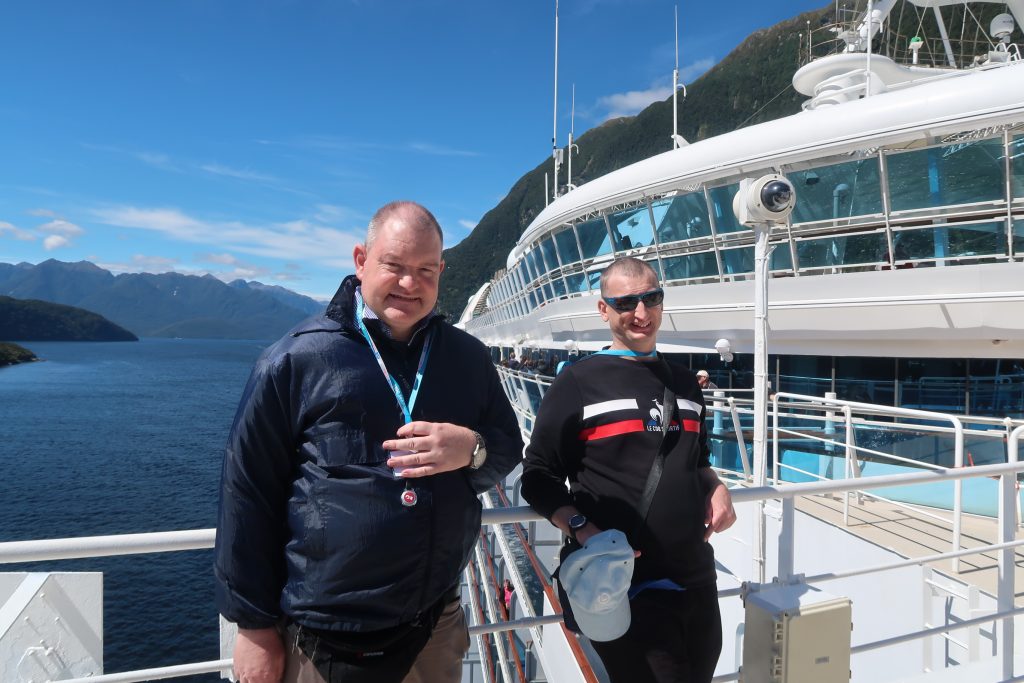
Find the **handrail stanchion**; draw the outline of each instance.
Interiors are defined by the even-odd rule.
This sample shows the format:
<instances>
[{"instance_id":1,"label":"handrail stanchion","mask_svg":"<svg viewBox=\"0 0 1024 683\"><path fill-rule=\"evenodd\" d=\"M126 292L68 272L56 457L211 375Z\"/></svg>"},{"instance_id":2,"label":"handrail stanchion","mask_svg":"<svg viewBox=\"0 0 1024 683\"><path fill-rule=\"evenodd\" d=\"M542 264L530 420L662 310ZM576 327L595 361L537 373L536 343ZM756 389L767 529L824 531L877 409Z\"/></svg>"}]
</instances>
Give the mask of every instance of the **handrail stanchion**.
<instances>
[{"instance_id":1,"label":"handrail stanchion","mask_svg":"<svg viewBox=\"0 0 1024 683\"><path fill-rule=\"evenodd\" d=\"M999 491L999 542L1004 543L1015 539L1016 511L1018 495L1016 488L1017 472L1008 472L1001 475ZM999 612L1008 611L1014 609L1015 585L1015 548L1010 547L999 550L998 565L997 608ZM1011 680L1014 676L1014 618L1005 618L1001 624L1001 666L1002 680ZM1007 441L1007 464L1017 464L1019 454L1019 441L1024 432L1024 425L1015 429L1010 435Z\"/></svg>"},{"instance_id":2,"label":"handrail stanchion","mask_svg":"<svg viewBox=\"0 0 1024 683\"><path fill-rule=\"evenodd\" d=\"M961 548L962 516L963 512L962 507L963 481L959 479L954 482L954 509L953 528L952 551L957 551ZM962 422L954 416L948 416L954 425L955 437L954 468L960 468L964 467L964 436ZM961 558L957 557L952 560L952 569L955 574L960 572Z\"/></svg>"},{"instance_id":3,"label":"handrail stanchion","mask_svg":"<svg viewBox=\"0 0 1024 683\"><path fill-rule=\"evenodd\" d=\"M748 455L746 450L742 427L736 407L734 396L728 396L727 400L730 410L734 433L736 436L738 452L740 456L742 465L747 482L751 482L753 475Z\"/></svg>"},{"instance_id":4,"label":"handrail stanchion","mask_svg":"<svg viewBox=\"0 0 1024 683\"><path fill-rule=\"evenodd\" d=\"M854 432L852 418L852 411L850 406L842 406L845 422L845 444L844 467L844 478L853 478L854 467L853 466L853 461L856 456L854 446ZM843 496L843 509L844 525L849 527L849 505L852 492L847 491ZM861 502L859 498L857 502Z\"/></svg>"},{"instance_id":5,"label":"handrail stanchion","mask_svg":"<svg viewBox=\"0 0 1024 683\"><path fill-rule=\"evenodd\" d=\"M779 459L779 445L778 438L779 420L778 395L772 396L773 425L772 441L773 445L772 451L773 457L773 484L777 486L780 482Z\"/></svg>"}]
</instances>

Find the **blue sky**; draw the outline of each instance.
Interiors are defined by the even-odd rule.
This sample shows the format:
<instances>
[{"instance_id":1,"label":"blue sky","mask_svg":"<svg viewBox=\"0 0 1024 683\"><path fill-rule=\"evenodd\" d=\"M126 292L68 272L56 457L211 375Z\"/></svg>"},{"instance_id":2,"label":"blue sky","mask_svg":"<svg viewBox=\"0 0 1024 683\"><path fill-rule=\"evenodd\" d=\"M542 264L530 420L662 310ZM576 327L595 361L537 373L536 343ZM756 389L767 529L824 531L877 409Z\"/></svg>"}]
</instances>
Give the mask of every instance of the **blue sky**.
<instances>
[{"instance_id":1,"label":"blue sky","mask_svg":"<svg viewBox=\"0 0 1024 683\"><path fill-rule=\"evenodd\" d=\"M551 154L554 0L236 0L34 0L0 5L0 263L90 260L114 272L179 272L275 283L318 298L330 297L342 276L352 271L351 254L375 208L397 197L421 201L439 217L449 246L461 240L521 176ZM576 135L614 116L630 115L669 95L673 62L673 0L560 0L559 145L567 141L572 84L576 89ZM688 83L726 55L750 32L822 5L823 1L697 3L680 2L680 69Z\"/></svg>"}]
</instances>

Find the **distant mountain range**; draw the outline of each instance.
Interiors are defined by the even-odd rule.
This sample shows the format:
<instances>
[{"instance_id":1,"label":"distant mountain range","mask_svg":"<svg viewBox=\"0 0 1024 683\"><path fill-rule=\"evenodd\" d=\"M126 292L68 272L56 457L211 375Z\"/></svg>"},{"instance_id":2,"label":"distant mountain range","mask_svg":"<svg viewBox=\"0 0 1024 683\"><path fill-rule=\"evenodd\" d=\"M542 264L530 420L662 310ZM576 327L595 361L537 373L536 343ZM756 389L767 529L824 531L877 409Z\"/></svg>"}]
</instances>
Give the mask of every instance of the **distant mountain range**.
<instances>
[{"instance_id":1,"label":"distant mountain range","mask_svg":"<svg viewBox=\"0 0 1024 683\"><path fill-rule=\"evenodd\" d=\"M16 265L0 263L0 294L19 299L33 299L77 307L96 313L141 337L276 339L301 320L324 309L326 305L283 288L239 280L227 284L210 275L193 276L176 273L151 274L143 273L115 275L87 261L69 263L50 259L36 265L21 263Z\"/></svg>"},{"instance_id":2,"label":"distant mountain range","mask_svg":"<svg viewBox=\"0 0 1024 683\"><path fill-rule=\"evenodd\" d=\"M95 313L75 307L36 300L22 300L0 295L0 340L7 342L14 341L138 341L137 336Z\"/></svg>"}]
</instances>

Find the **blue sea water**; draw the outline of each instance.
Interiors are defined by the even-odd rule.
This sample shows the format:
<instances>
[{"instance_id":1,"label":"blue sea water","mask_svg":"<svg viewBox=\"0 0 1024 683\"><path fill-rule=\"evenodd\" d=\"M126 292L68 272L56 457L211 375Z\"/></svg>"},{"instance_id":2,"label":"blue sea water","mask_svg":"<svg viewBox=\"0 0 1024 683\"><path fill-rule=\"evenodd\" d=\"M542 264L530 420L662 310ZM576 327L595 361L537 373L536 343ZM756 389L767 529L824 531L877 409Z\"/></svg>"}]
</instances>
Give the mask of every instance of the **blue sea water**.
<instances>
[{"instance_id":1,"label":"blue sea water","mask_svg":"<svg viewBox=\"0 0 1024 683\"><path fill-rule=\"evenodd\" d=\"M227 433L251 366L268 341L145 339L137 343L25 343L43 362L0 368L0 541L207 528L215 526L220 466ZM213 601L212 550L3 566L0 571L104 571L104 622L105 671L110 672L219 659L217 614ZM216 675L175 680L216 681Z\"/></svg>"}]
</instances>

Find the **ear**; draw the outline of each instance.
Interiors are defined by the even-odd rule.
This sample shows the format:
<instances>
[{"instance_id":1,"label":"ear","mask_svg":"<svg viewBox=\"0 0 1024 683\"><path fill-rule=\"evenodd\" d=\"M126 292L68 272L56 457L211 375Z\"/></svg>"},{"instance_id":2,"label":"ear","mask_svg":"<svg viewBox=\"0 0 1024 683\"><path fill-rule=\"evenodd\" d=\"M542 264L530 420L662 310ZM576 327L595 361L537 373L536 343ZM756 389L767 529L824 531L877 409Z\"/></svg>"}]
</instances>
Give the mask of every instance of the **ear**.
<instances>
[{"instance_id":1,"label":"ear","mask_svg":"<svg viewBox=\"0 0 1024 683\"><path fill-rule=\"evenodd\" d=\"M440 261L439 272L438 270L439 276L444 270L446 265L444 261Z\"/></svg>"},{"instance_id":2,"label":"ear","mask_svg":"<svg viewBox=\"0 0 1024 683\"><path fill-rule=\"evenodd\" d=\"M353 254L353 259L355 267L355 274L361 281L363 278L363 273L365 269L365 264L367 257L367 250L364 244L358 244L354 247Z\"/></svg>"},{"instance_id":3,"label":"ear","mask_svg":"<svg viewBox=\"0 0 1024 683\"><path fill-rule=\"evenodd\" d=\"M606 302L602 299L598 301L598 309L601 316L604 321L607 322L609 321L609 308Z\"/></svg>"}]
</instances>

